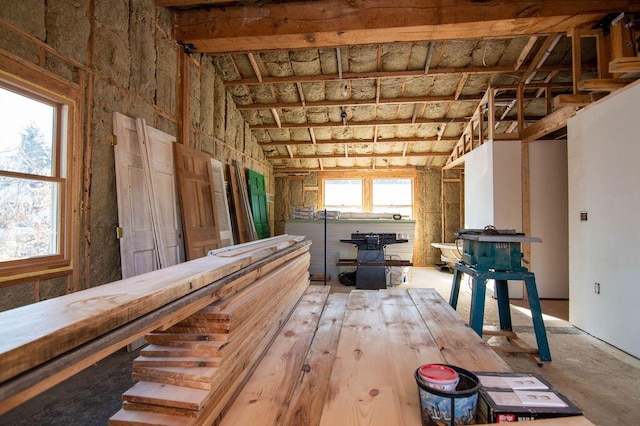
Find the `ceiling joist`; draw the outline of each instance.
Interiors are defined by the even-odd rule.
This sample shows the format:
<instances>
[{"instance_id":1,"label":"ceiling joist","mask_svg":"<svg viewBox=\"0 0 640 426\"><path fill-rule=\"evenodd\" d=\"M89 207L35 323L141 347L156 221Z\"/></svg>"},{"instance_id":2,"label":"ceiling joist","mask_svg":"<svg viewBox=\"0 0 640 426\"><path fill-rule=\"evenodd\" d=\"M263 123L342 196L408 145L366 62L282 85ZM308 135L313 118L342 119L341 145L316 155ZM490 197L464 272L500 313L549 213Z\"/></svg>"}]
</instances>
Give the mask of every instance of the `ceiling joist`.
<instances>
[{"instance_id":1,"label":"ceiling joist","mask_svg":"<svg viewBox=\"0 0 640 426\"><path fill-rule=\"evenodd\" d=\"M610 28L611 36L605 37L608 15L640 12L640 0L576 0L560 2L556 0L366 0L157 0L155 4L172 8L175 40L192 44L192 62L210 55L235 109L239 111L276 172L341 171L350 169L383 170L422 167L460 167L466 153L488 140L530 140L565 124L565 114L553 114L554 104L578 108L616 88L626 85L640 65L633 52L626 53L620 28ZM580 91L592 92L589 96L573 94ZM489 92L489 103L482 100Z\"/></svg>"},{"instance_id":2,"label":"ceiling joist","mask_svg":"<svg viewBox=\"0 0 640 426\"><path fill-rule=\"evenodd\" d=\"M607 13L629 9L631 4L638 4L632 0L610 0L606 2L595 2L587 0L562 1L553 0L494 2L481 2L470 0L447 1L423 0L370 0L363 2L336 0L324 0L319 2L270 3L259 6L254 5L185 9L175 10L174 33L177 40L195 45L196 51L210 53L319 47L333 47L350 45L454 39L491 38L518 35L530 35L548 33L565 33L571 29L603 18ZM159 6L184 6L183 1L157 0Z\"/></svg>"}]
</instances>

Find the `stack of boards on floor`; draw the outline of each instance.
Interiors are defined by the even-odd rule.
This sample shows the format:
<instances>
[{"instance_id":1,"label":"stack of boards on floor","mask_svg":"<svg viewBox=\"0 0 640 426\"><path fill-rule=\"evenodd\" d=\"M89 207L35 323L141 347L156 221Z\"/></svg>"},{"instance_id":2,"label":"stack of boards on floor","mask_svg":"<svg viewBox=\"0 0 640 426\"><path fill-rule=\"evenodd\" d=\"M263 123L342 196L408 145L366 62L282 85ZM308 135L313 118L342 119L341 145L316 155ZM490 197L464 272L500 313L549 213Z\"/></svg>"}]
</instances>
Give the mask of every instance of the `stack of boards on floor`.
<instances>
[{"instance_id":1,"label":"stack of boards on floor","mask_svg":"<svg viewBox=\"0 0 640 426\"><path fill-rule=\"evenodd\" d=\"M133 363L133 377L139 381L123 395L123 408L110 419L111 425L150 424L182 425L189 424L210 424L216 420L257 364L309 286L309 244L288 254L277 258L254 273L246 275L221 287L217 292L219 299L166 329L147 334L146 341L150 344L142 349L140 355ZM234 251L223 251L217 255L230 256Z\"/></svg>"}]
</instances>

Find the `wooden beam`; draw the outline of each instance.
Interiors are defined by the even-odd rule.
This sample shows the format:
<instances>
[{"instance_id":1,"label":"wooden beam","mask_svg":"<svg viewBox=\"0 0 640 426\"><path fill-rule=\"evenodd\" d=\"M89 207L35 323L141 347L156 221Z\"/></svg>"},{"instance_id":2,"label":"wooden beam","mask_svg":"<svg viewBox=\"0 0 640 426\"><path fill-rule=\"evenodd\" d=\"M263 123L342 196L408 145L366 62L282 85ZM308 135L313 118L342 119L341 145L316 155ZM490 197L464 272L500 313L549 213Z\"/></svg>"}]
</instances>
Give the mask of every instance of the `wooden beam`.
<instances>
[{"instance_id":1,"label":"wooden beam","mask_svg":"<svg viewBox=\"0 0 640 426\"><path fill-rule=\"evenodd\" d=\"M237 110L259 110L287 108L289 109L298 108L308 109L315 108L328 108L354 106L395 105L424 104L452 102L458 101L463 102L472 102L476 103L480 101L481 96L459 96L456 98L455 96L430 96L410 97L388 98L362 99L349 99L342 101L334 101L294 102L255 103L244 105L236 105ZM507 94L496 97L496 100L514 99L513 97ZM559 87L567 87L572 85L569 83L559 83L548 86ZM541 84L525 85L525 89L541 87ZM534 99L537 97L527 95L526 99ZM496 86L497 91L506 89Z\"/></svg>"},{"instance_id":2,"label":"wooden beam","mask_svg":"<svg viewBox=\"0 0 640 426\"><path fill-rule=\"evenodd\" d=\"M179 7L194 6L209 5L226 4L230 2L229 0L156 0L156 6L161 7Z\"/></svg>"},{"instance_id":3,"label":"wooden beam","mask_svg":"<svg viewBox=\"0 0 640 426\"><path fill-rule=\"evenodd\" d=\"M432 59L434 42L432 41L428 43L428 48L425 63L424 73L425 75L429 73L430 65Z\"/></svg>"},{"instance_id":4,"label":"wooden beam","mask_svg":"<svg viewBox=\"0 0 640 426\"><path fill-rule=\"evenodd\" d=\"M625 73L640 72L640 57L634 57L619 57L612 60L609 64L609 73Z\"/></svg>"},{"instance_id":5,"label":"wooden beam","mask_svg":"<svg viewBox=\"0 0 640 426\"><path fill-rule=\"evenodd\" d=\"M424 73L420 70L410 70L406 71L379 71L356 73L343 73L341 80L338 74L300 75L296 75L283 77L263 76L262 83L255 78L246 78L224 82L224 86L256 85L263 84L290 84L298 82L304 83L323 82L340 82L344 80L350 80L394 78L400 78L423 77ZM437 68L430 68L429 75L438 76L444 75L459 74L463 72L470 74L489 74L504 73L517 74L522 71L514 71L512 66L498 66L486 67L483 66L479 67L459 67ZM570 70L571 66L561 65L542 66L539 71L561 71Z\"/></svg>"},{"instance_id":6,"label":"wooden beam","mask_svg":"<svg viewBox=\"0 0 640 426\"><path fill-rule=\"evenodd\" d=\"M145 334L165 324L171 323L186 312L192 313L219 298L218 293L222 287L251 273L262 275L268 271L268 264L276 259L308 250L308 242L295 242L295 237L290 238L292 243L286 248L279 236L270 240L278 249L269 255L263 247L250 242L243 247L257 247L253 251L230 258L210 256L135 277L18 308L2 313L0 332L3 336L0 352L4 368L0 373L3 377L0 387L0 414L88 367ZM130 287L134 280L140 292L136 294L122 290ZM21 352L15 361L10 360L16 350ZM236 267L223 269L222 265L236 263ZM43 309L52 311L46 317L41 316ZM123 310L124 299L129 299L128 308ZM86 310L87 303L93 303L93 309ZM11 316L23 318L10 320ZM56 345L46 344L55 340ZM51 321L52 316L56 316L56 321ZM42 350L37 348L44 343Z\"/></svg>"},{"instance_id":7,"label":"wooden beam","mask_svg":"<svg viewBox=\"0 0 640 426\"><path fill-rule=\"evenodd\" d=\"M296 155L295 160L325 159L338 158L396 158L411 157L415 158L420 157L445 157L449 156L450 152L437 152L429 151L427 152L412 152L380 153L372 153L368 154L364 153L349 153L348 156L344 154L320 154L300 155ZM266 156L266 160L288 160L290 159L289 155L275 155L271 156Z\"/></svg>"},{"instance_id":8,"label":"wooden beam","mask_svg":"<svg viewBox=\"0 0 640 426\"><path fill-rule=\"evenodd\" d=\"M489 87L487 91L488 99L488 112L487 110L488 118L488 134L487 136L488 140L493 140L495 131L496 124L495 115L495 89Z\"/></svg>"},{"instance_id":9,"label":"wooden beam","mask_svg":"<svg viewBox=\"0 0 640 426\"><path fill-rule=\"evenodd\" d=\"M407 143L434 142L440 140L448 142L453 142L458 140L458 137L443 137L439 139L435 137L425 138L418 137L404 138L389 138L385 139L381 138L353 139L315 139L315 133L314 138L310 141L296 141L292 140L288 141L280 141L262 142L258 144L261 146L283 146L285 145L296 146L328 144L342 144L346 143L350 144L393 143ZM313 132L313 128L310 128L310 132Z\"/></svg>"},{"instance_id":10,"label":"wooden beam","mask_svg":"<svg viewBox=\"0 0 640 426\"><path fill-rule=\"evenodd\" d=\"M347 171L371 171L371 166L347 166L325 167L323 169L307 167L286 167L274 167L274 173L290 173L313 172L323 171L324 172L339 172L343 173ZM383 167L378 167L377 170L390 171L413 171L417 168L414 166L400 166L391 165Z\"/></svg>"},{"instance_id":11,"label":"wooden beam","mask_svg":"<svg viewBox=\"0 0 640 426\"><path fill-rule=\"evenodd\" d=\"M277 128L282 128L282 124L278 113L276 109L275 108L271 108L270 110L274 119L276 123Z\"/></svg>"},{"instance_id":12,"label":"wooden beam","mask_svg":"<svg viewBox=\"0 0 640 426\"><path fill-rule=\"evenodd\" d=\"M634 79L586 79L588 80L583 80L578 83L579 90L586 91L599 91L610 92L622 88L636 80Z\"/></svg>"},{"instance_id":13,"label":"wooden beam","mask_svg":"<svg viewBox=\"0 0 640 426\"><path fill-rule=\"evenodd\" d=\"M559 2L552 0L496 2L458 1L391 0L370 0L366 2L346 2L342 0L323 0L320 8L316 2L269 3L258 6L231 6L223 8L202 8L182 9L174 11L174 33L177 40L194 44L198 52L230 52L281 49L331 47L350 45L454 39L466 39L548 33L560 33L602 19L607 13L630 9L630 3L636 4L636 0L610 0L605 3L582 0Z\"/></svg>"},{"instance_id":14,"label":"wooden beam","mask_svg":"<svg viewBox=\"0 0 640 426\"><path fill-rule=\"evenodd\" d=\"M582 79L581 47L581 38L578 31L575 29L570 32L572 48L572 63L573 71L572 69L573 93L578 94L580 90L578 84Z\"/></svg>"},{"instance_id":15,"label":"wooden beam","mask_svg":"<svg viewBox=\"0 0 640 426\"><path fill-rule=\"evenodd\" d=\"M287 153L288 151L288 156L283 156L284 158L293 159L294 157L294 155L290 146L288 145L286 145Z\"/></svg>"},{"instance_id":16,"label":"wooden beam","mask_svg":"<svg viewBox=\"0 0 640 426\"><path fill-rule=\"evenodd\" d=\"M530 37L527 43L524 47L519 56L514 67L514 71L518 71L528 56L538 39L538 36L533 36L531 37Z\"/></svg>"},{"instance_id":17,"label":"wooden beam","mask_svg":"<svg viewBox=\"0 0 640 426\"><path fill-rule=\"evenodd\" d=\"M609 43L609 39L605 38L601 28L596 35L596 49L598 69L598 78L612 78L612 76L608 70L608 65L611 60L611 44Z\"/></svg>"},{"instance_id":18,"label":"wooden beam","mask_svg":"<svg viewBox=\"0 0 640 426\"><path fill-rule=\"evenodd\" d=\"M633 41L631 38L631 33L627 26L626 18L623 12L612 21L610 28L611 56L613 60L620 58L635 56L634 45ZM622 73L613 73L613 78L618 78L622 77Z\"/></svg>"},{"instance_id":19,"label":"wooden beam","mask_svg":"<svg viewBox=\"0 0 640 426\"><path fill-rule=\"evenodd\" d=\"M302 88L302 84L300 82L296 82L296 85L298 92L302 108L306 106L306 103L304 95ZM236 107L237 109L237 104Z\"/></svg>"},{"instance_id":20,"label":"wooden beam","mask_svg":"<svg viewBox=\"0 0 640 426\"><path fill-rule=\"evenodd\" d=\"M521 132L524 128L524 86L519 84L517 92L517 99L516 103L517 109L517 115L518 131Z\"/></svg>"},{"instance_id":21,"label":"wooden beam","mask_svg":"<svg viewBox=\"0 0 640 426\"><path fill-rule=\"evenodd\" d=\"M372 121L354 122L352 121L348 123L347 127L366 127L375 125L380 126L410 125L413 124L435 124L456 122L459 123L465 123L468 121L464 118L451 118L429 119L422 118L416 119L415 123L411 123L411 119L403 120L382 120ZM343 126L342 120L341 122L309 123L282 123L281 127L277 126L277 124L262 124L252 125L249 127L253 130L261 129L265 130L282 128L282 129L305 128L317 128L338 127Z\"/></svg>"},{"instance_id":22,"label":"wooden beam","mask_svg":"<svg viewBox=\"0 0 640 426\"><path fill-rule=\"evenodd\" d=\"M567 120L575 115L576 109L572 107L566 107L556 111L533 124L520 132L523 143L533 142L561 128L566 126Z\"/></svg>"},{"instance_id":23,"label":"wooden beam","mask_svg":"<svg viewBox=\"0 0 640 426\"><path fill-rule=\"evenodd\" d=\"M180 139L178 142L189 146L190 142L191 127L190 110L190 57L185 53L180 51L180 89L181 87L180 96Z\"/></svg>"},{"instance_id":24,"label":"wooden beam","mask_svg":"<svg viewBox=\"0 0 640 426\"><path fill-rule=\"evenodd\" d=\"M583 107L589 104L595 100L592 94L580 94L574 95L566 94L562 94L557 96L553 99L554 106L555 108L570 107ZM596 98L600 98L600 96Z\"/></svg>"},{"instance_id":25,"label":"wooden beam","mask_svg":"<svg viewBox=\"0 0 640 426\"><path fill-rule=\"evenodd\" d=\"M252 52L248 52L247 55L257 79L260 82L262 82L262 75L260 69L254 56Z\"/></svg>"}]
</instances>

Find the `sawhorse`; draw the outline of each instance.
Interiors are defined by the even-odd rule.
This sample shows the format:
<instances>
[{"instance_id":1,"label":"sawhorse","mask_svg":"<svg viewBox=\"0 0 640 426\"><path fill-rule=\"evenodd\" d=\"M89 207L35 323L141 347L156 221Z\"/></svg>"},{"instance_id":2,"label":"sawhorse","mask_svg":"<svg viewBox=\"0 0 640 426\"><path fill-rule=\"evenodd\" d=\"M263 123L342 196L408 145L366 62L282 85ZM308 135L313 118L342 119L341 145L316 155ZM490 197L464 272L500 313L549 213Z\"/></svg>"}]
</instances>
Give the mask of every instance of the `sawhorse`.
<instances>
[{"instance_id":1,"label":"sawhorse","mask_svg":"<svg viewBox=\"0 0 640 426\"><path fill-rule=\"evenodd\" d=\"M495 280L500 327L501 331L513 333L509 303L508 280L519 280L524 281L531 313L538 348L537 350L539 361L546 362L551 361L551 357L542 315L541 307L536 286L534 273L528 271L516 272L487 271L477 270L458 261L455 268L449 303L455 310L457 305L461 279L464 272L472 277L472 290L469 325L481 338L483 334L483 327L486 287L486 280L491 279Z\"/></svg>"}]
</instances>

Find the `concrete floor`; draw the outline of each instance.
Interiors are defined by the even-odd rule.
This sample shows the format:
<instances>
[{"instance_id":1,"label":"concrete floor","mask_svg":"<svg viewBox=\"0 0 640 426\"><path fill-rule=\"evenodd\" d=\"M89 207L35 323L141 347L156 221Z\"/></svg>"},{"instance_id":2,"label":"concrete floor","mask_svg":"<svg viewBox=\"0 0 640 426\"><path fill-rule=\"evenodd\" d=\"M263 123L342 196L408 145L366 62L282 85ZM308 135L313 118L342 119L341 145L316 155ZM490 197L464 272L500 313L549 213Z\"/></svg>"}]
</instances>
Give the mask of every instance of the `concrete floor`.
<instances>
[{"instance_id":1,"label":"concrete floor","mask_svg":"<svg viewBox=\"0 0 640 426\"><path fill-rule=\"evenodd\" d=\"M640 423L640 360L614 348L568 324L568 302L559 300L542 300L545 323L553 361L541 367L528 355L499 353L514 371L538 373L583 410L588 419L599 425L634 425ZM132 386L131 369L132 360L137 356L137 352L129 353L121 350L84 371L5 414L0 417L0 426L9 425L105 425L110 417L121 408L121 394ZM409 282L395 288L420 287L434 287L447 301L453 274L430 268L412 268ZM535 339L526 301L513 300L511 309L514 328L521 339L531 346L535 346ZM464 280L459 297L458 310L463 318L467 319L471 290ZM485 325L498 325L497 307L494 299L487 297L485 312ZM354 288L331 281L332 291L347 292ZM499 343L493 337L489 344Z\"/></svg>"}]
</instances>

